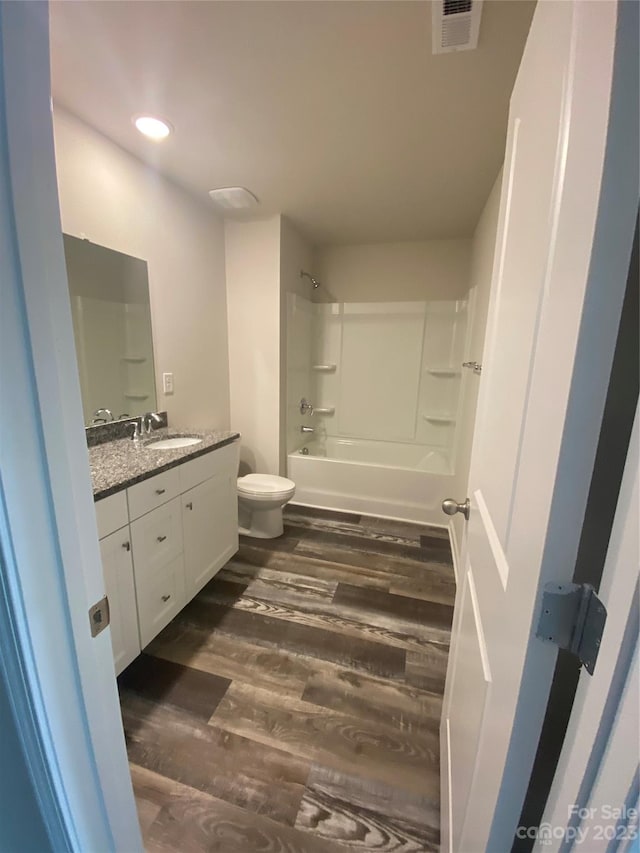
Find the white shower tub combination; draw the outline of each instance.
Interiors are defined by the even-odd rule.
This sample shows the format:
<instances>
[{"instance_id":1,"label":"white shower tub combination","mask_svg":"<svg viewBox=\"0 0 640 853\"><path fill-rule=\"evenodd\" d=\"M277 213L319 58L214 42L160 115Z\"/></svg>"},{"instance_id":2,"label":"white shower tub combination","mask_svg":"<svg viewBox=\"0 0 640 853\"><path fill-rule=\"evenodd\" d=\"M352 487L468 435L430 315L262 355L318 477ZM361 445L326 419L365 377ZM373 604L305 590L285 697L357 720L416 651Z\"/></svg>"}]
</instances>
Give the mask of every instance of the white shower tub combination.
<instances>
[{"instance_id":1,"label":"white shower tub combination","mask_svg":"<svg viewBox=\"0 0 640 853\"><path fill-rule=\"evenodd\" d=\"M467 304L465 300L411 302L313 303L297 295L289 295L287 322L287 424L288 476L296 485L295 503L440 525L444 524L440 504L449 494L455 466L463 378L461 366L467 330Z\"/></svg>"},{"instance_id":2,"label":"white shower tub combination","mask_svg":"<svg viewBox=\"0 0 640 853\"><path fill-rule=\"evenodd\" d=\"M288 455L288 475L296 484L295 503L432 524L442 525L441 501L443 495L447 495L452 476L446 451L422 446L395 442L327 437L324 441L311 441L305 445L308 455L302 449Z\"/></svg>"}]
</instances>

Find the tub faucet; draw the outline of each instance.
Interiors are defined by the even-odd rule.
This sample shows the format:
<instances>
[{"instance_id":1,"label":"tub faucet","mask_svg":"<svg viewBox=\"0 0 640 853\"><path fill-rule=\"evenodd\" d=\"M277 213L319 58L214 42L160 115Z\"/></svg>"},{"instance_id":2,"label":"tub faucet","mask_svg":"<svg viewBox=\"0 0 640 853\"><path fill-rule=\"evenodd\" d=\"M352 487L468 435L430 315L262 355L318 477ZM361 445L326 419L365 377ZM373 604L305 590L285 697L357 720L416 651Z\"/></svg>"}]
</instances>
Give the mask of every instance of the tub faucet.
<instances>
[{"instance_id":1,"label":"tub faucet","mask_svg":"<svg viewBox=\"0 0 640 853\"><path fill-rule=\"evenodd\" d=\"M315 431L313 427L302 425L300 428L300 432L304 434L313 434Z\"/></svg>"}]
</instances>

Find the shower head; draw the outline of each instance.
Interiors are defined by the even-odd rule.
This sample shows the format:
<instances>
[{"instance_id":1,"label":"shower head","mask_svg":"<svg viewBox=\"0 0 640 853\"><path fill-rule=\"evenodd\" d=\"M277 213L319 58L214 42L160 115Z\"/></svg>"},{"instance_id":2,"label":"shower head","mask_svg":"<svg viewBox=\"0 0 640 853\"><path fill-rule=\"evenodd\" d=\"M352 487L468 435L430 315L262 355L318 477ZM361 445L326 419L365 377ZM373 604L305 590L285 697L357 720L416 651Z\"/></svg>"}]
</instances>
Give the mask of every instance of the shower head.
<instances>
[{"instance_id":1,"label":"shower head","mask_svg":"<svg viewBox=\"0 0 640 853\"><path fill-rule=\"evenodd\" d=\"M309 279L314 289L316 289L320 286L320 282L307 272L303 270L300 270L300 276L301 278L305 277Z\"/></svg>"}]
</instances>

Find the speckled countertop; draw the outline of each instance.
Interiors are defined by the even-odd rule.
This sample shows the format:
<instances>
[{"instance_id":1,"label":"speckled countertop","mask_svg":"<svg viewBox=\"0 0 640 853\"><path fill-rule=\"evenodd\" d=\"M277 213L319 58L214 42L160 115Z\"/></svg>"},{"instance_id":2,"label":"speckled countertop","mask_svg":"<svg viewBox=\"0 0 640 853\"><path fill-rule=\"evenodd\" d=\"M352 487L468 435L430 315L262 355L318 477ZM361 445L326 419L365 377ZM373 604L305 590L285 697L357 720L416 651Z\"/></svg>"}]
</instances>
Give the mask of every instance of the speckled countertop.
<instances>
[{"instance_id":1,"label":"speckled countertop","mask_svg":"<svg viewBox=\"0 0 640 853\"><path fill-rule=\"evenodd\" d=\"M239 439L240 434L233 431L214 431L180 430L169 428L163 428L154 431L151 436L136 443L129 438L110 441L88 448L93 486L94 500L99 500L188 460L205 454ZM169 450L153 450L146 447L148 443L173 436L195 436L203 439L201 443L184 448Z\"/></svg>"}]
</instances>

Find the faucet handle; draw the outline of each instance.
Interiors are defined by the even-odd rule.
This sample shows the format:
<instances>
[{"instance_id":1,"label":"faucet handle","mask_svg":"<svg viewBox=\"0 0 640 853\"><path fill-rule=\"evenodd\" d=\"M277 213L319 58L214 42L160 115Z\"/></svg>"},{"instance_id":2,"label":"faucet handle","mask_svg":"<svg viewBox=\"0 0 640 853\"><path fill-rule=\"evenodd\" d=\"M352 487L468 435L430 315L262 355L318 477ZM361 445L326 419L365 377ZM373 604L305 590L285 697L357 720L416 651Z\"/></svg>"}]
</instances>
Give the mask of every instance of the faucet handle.
<instances>
[{"instance_id":1,"label":"faucet handle","mask_svg":"<svg viewBox=\"0 0 640 853\"><path fill-rule=\"evenodd\" d=\"M300 414L305 415L303 414L308 414L312 415L314 410L313 406L310 401L303 397L300 401L300 407L299 405Z\"/></svg>"},{"instance_id":2,"label":"faucet handle","mask_svg":"<svg viewBox=\"0 0 640 853\"><path fill-rule=\"evenodd\" d=\"M158 413L154 412L147 412L142 416L141 421L141 428L148 434L150 434L152 430L152 421L158 424L162 422L162 419Z\"/></svg>"}]
</instances>

